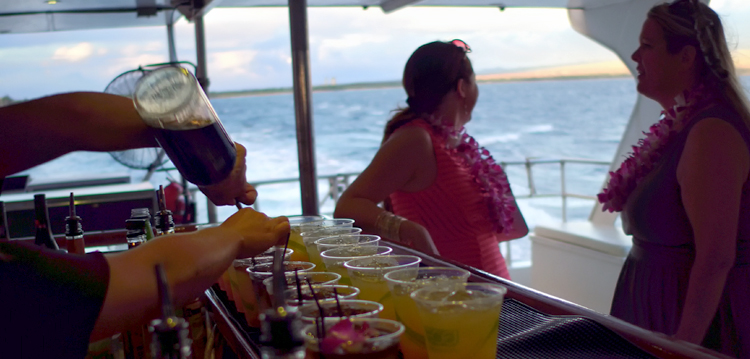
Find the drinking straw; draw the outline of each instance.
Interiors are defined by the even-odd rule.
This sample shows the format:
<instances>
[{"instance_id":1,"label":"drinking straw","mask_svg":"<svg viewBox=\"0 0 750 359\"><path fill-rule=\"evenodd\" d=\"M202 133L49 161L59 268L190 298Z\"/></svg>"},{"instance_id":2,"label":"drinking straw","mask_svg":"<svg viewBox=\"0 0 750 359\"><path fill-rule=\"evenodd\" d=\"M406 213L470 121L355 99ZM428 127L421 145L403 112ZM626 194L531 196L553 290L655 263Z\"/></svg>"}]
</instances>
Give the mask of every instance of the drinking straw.
<instances>
[{"instance_id":1,"label":"drinking straw","mask_svg":"<svg viewBox=\"0 0 750 359\"><path fill-rule=\"evenodd\" d=\"M323 334L323 339L325 336L325 328L324 319L325 317L324 312L321 306L320 305L316 294L309 279L310 278L306 278L306 281L310 290L317 307L318 307L319 312L321 317L321 326ZM320 335L319 338L321 338Z\"/></svg>"},{"instance_id":2,"label":"drinking straw","mask_svg":"<svg viewBox=\"0 0 750 359\"><path fill-rule=\"evenodd\" d=\"M282 256L285 255L289 241L290 237L290 234L291 233L287 234L286 243L285 241L284 251L282 252Z\"/></svg>"},{"instance_id":3,"label":"drinking straw","mask_svg":"<svg viewBox=\"0 0 750 359\"><path fill-rule=\"evenodd\" d=\"M339 316L340 317L344 316L343 315L343 312L341 307L340 304L338 295L336 287L333 287L334 295Z\"/></svg>"},{"instance_id":4,"label":"drinking straw","mask_svg":"<svg viewBox=\"0 0 750 359\"><path fill-rule=\"evenodd\" d=\"M298 268L295 268L294 271L298 296L298 303L301 307L302 303L302 299L301 284L298 275Z\"/></svg>"}]
</instances>

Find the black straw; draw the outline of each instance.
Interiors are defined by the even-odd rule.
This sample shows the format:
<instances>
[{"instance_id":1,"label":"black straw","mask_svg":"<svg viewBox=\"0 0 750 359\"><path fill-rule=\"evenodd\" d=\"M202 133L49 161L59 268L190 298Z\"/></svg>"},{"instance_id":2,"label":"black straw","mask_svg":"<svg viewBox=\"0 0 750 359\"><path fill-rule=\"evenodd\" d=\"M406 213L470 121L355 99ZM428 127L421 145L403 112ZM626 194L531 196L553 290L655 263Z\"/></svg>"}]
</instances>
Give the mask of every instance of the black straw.
<instances>
[{"instance_id":1,"label":"black straw","mask_svg":"<svg viewBox=\"0 0 750 359\"><path fill-rule=\"evenodd\" d=\"M288 245L290 237L290 232L287 236L285 244L283 253L282 254L283 258L284 257L286 256L286 252Z\"/></svg>"},{"instance_id":2,"label":"black straw","mask_svg":"<svg viewBox=\"0 0 750 359\"><path fill-rule=\"evenodd\" d=\"M318 308L321 318L321 326L323 334L323 339L325 336L325 328L324 319L325 317L324 312L319 302L316 294L309 279L305 279L311 292L313 299L315 303Z\"/></svg>"},{"instance_id":3,"label":"black straw","mask_svg":"<svg viewBox=\"0 0 750 359\"><path fill-rule=\"evenodd\" d=\"M162 309L163 319L167 320L165 319L176 316L172 302L172 297L170 289L167 280L166 274L162 264L160 263L155 266L155 272L157 281L158 291L159 298Z\"/></svg>"},{"instance_id":4,"label":"black straw","mask_svg":"<svg viewBox=\"0 0 750 359\"><path fill-rule=\"evenodd\" d=\"M341 307L340 305L338 293L336 287L333 287L334 295L339 316L340 317L344 316L343 315L343 312Z\"/></svg>"},{"instance_id":5,"label":"black straw","mask_svg":"<svg viewBox=\"0 0 750 359\"><path fill-rule=\"evenodd\" d=\"M302 304L302 299L301 284L298 275L298 269L296 268L295 267L294 272L298 297L298 303L300 307Z\"/></svg>"}]
</instances>

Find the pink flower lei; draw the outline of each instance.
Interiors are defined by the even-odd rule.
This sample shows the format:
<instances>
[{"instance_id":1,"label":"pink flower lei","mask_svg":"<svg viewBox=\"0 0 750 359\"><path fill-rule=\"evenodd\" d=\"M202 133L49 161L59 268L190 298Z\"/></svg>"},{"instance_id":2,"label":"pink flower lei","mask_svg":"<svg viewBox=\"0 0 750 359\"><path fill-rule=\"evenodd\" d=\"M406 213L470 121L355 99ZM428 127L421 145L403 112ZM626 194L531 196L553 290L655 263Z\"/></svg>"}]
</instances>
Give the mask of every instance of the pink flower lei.
<instances>
[{"instance_id":1,"label":"pink flower lei","mask_svg":"<svg viewBox=\"0 0 750 359\"><path fill-rule=\"evenodd\" d=\"M468 134L463 126L459 129L448 123L442 123L436 119L432 118L427 121L446 139L446 147L452 156L457 157L462 165L468 168L473 180L479 187L482 195L485 199L489 212L490 220L496 233L508 233L513 228L513 215L517 210L512 192L506 175L501 166L496 163L487 149L479 146L478 142Z\"/></svg>"},{"instance_id":2,"label":"pink flower lei","mask_svg":"<svg viewBox=\"0 0 750 359\"><path fill-rule=\"evenodd\" d=\"M597 196L599 202L603 204L603 211L616 212L622 211L629 196L642 181L654 168L663 155L664 151L684 127L689 118L688 111L701 106L698 104L705 104L711 100L708 96L704 96L704 86L698 86L691 91L687 91L675 98L676 103L670 110L661 112L661 118L658 122L651 126L648 132L644 132L645 138L640 139L633 148L633 152L623 161L619 169L614 172L610 172L610 178L606 187Z\"/></svg>"}]
</instances>

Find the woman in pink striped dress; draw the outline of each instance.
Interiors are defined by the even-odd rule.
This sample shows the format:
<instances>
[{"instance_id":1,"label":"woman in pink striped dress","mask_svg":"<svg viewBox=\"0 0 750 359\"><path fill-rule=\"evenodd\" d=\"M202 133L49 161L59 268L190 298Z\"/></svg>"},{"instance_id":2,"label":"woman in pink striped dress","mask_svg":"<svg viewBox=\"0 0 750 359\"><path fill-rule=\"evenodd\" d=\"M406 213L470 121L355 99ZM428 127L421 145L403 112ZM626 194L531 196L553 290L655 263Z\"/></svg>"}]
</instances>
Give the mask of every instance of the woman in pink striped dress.
<instances>
[{"instance_id":1,"label":"woman in pink striped dress","mask_svg":"<svg viewBox=\"0 0 750 359\"><path fill-rule=\"evenodd\" d=\"M437 254L508 279L508 272L497 242L526 236L528 229L512 195L505 173L484 148L479 147L475 140L465 132L464 125L469 121L478 97L478 90L473 70L467 54L471 50L461 39L448 42L432 42L421 46L412 55L406 64L402 82L407 94L407 108L401 109L386 125L383 143L371 163L341 196L335 209L334 217L353 218L364 232L374 233L388 239L401 242L427 253ZM378 206L383 201L386 208Z\"/></svg>"}]
</instances>

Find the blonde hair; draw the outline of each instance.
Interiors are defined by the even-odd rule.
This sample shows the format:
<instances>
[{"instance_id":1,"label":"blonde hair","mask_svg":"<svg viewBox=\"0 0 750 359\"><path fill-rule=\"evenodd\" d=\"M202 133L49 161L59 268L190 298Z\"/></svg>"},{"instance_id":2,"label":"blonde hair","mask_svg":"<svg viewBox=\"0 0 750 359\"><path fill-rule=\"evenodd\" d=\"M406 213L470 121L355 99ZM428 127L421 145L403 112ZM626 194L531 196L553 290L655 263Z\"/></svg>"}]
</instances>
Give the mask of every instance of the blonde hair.
<instances>
[{"instance_id":1,"label":"blonde hair","mask_svg":"<svg viewBox=\"0 0 750 359\"><path fill-rule=\"evenodd\" d=\"M677 0L671 3L666 3L654 6L648 13L648 18L652 19L658 23L663 30L668 52L674 54L680 51L685 46L692 46L696 47L697 80L708 88L718 92L740 115L746 125L750 128L750 103L737 75L727 43L723 27L718 14L709 7L697 0Z\"/></svg>"}]
</instances>

